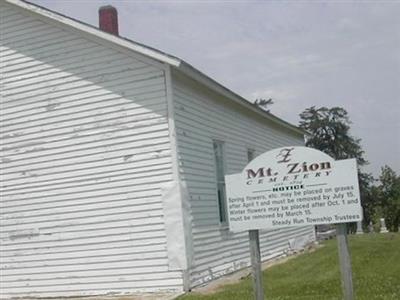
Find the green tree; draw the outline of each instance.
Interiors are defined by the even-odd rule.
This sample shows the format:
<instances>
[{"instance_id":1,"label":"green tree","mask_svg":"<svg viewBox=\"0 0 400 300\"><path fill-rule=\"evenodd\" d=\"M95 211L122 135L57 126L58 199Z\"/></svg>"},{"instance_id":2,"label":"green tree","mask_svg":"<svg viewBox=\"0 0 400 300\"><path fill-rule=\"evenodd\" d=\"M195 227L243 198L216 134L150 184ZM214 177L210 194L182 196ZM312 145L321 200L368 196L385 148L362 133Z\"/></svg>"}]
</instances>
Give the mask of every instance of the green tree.
<instances>
[{"instance_id":1,"label":"green tree","mask_svg":"<svg viewBox=\"0 0 400 300\"><path fill-rule=\"evenodd\" d=\"M379 190L371 184L375 181L371 174L365 173L359 171L358 175L360 192L360 197L362 202L363 212L363 226L366 231L371 221L374 224L380 221L378 220L380 212Z\"/></svg>"},{"instance_id":2,"label":"green tree","mask_svg":"<svg viewBox=\"0 0 400 300\"><path fill-rule=\"evenodd\" d=\"M311 134L307 137L306 146L317 149L329 155L337 160L341 159L356 158L359 166L365 165L367 162L363 156L364 152L360 144L361 139L357 139L351 136L349 132L351 123L346 110L340 107L326 108L327 107L316 108L313 106L308 108L300 114L300 127L301 127Z\"/></svg>"},{"instance_id":3,"label":"green tree","mask_svg":"<svg viewBox=\"0 0 400 300\"><path fill-rule=\"evenodd\" d=\"M378 186L379 194L379 198L383 216L385 218L386 226L389 231L398 231L400 223L400 177L388 166L384 166L382 169L381 174L379 178L381 184Z\"/></svg>"},{"instance_id":4,"label":"green tree","mask_svg":"<svg viewBox=\"0 0 400 300\"><path fill-rule=\"evenodd\" d=\"M361 172L360 167L367 164L360 142L361 140L353 137L350 133L350 127L351 123L347 111L340 107L329 108L325 107L317 108L313 106L304 110L300 115L301 120L299 125L309 133L306 139L306 146L317 149L329 155L336 160L354 158L357 160L358 168L358 175L361 201L363 205L364 215L368 218L364 218L364 222L371 220L376 205L375 200L370 197L370 189L373 179L370 174ZM354 230L355 224L351 224L350 231Z\"/></svg>"},{"instance_id":5,"label":"green tree","mask_svg":"<svg viewBox=\"0 0 400 300\"><path fill-rule=\"evenodd\" d=\"M270 112L269 107L270 106L274 103L272 99L273 98L266 99L260 98L255 100L254 104L262 109L267 112Z\"/></svg>"}]
</instances>

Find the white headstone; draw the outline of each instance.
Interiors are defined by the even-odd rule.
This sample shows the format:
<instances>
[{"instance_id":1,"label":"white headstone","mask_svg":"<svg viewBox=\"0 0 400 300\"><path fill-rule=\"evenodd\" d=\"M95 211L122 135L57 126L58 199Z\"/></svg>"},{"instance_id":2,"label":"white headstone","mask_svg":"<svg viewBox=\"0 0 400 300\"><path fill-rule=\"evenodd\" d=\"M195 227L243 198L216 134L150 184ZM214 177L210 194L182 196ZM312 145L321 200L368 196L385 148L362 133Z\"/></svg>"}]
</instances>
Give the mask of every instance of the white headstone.
<instances>
[{"instance_id":1,"label":"white headstone","mask_svg":"<svg viewBox=\"0 0 400 300\"><path fill-rule=\"evenodd\" d=\"M373 224L371 220L368 226L368 231L369 233L373 233Z\"/></svg>"},{"instance_id":2,"label":"white headstone","mask_svg":"<svg viewBox=\"0 0 400 300\"><path fill-rule=\"evenodd\" d=\"M383 233L387 233L388 231L386 227L385 220L386 219L382 218L380 220L381 228L380 232Z\"/></svg>"}]
</instances>

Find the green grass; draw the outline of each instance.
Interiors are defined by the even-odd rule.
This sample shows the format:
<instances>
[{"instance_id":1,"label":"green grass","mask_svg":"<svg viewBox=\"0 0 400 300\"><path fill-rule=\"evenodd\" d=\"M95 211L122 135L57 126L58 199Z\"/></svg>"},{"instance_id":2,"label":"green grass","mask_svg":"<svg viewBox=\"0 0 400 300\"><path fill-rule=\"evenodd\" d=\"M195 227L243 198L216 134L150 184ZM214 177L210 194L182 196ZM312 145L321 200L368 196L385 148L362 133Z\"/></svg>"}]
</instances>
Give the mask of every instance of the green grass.
<instances>
[{"instance_id":1,"label":"green grass","mask_svg":"<svg viewBox=\"0 0 400 300\"><path fill-rule=\"evenodd\" d=\"M276 265L263 272L263 280L265 299L272 300L302 299L325 300L342 299L336 240L331 240L324 243L323 247L314 252L301 255L283 264ZM363 234L365 235L350 236L349 241L352 263L355 300L384 300L389 299L400 300L400 234ZM207 295L201 295L193 292L178 298L180 300L237 300L254 299L251 278L247 278L236 284L226 285L215 293Z\"/></svg>"}]
</instances>

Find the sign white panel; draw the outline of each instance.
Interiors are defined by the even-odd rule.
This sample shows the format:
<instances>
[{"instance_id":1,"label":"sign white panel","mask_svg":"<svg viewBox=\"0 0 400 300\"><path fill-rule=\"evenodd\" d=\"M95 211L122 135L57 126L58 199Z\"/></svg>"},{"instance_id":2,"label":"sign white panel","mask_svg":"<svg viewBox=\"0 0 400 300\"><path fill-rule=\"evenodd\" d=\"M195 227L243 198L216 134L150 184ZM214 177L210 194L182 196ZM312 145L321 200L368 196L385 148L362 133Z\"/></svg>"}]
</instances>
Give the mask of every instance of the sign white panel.
<instances>
[{"instance_id":1,"label":"sign white panel","mask_svg":"<svg viewBox=\"0 0 400 300\"><path fill-rule=\"evenodd\" d=\"M362 211L360 201L356 161L352 159L335 161L331 157L320 151L305 147L285 147L272 150L261 155L249 163L244 169L242 173L225 176L227 192L227 202L230 231L237 231L323 224L354 222L362 219Z\"/></svg>"}]
</instances>

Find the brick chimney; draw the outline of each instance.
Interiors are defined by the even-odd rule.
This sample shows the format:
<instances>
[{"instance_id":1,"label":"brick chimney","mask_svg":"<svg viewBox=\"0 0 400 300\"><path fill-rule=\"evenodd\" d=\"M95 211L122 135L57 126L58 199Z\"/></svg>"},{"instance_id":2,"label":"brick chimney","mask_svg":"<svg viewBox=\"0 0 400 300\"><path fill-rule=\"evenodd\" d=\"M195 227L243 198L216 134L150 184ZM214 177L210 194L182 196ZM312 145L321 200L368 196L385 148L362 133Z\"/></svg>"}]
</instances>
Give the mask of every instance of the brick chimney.
<instances>
[{"instance_id":1,"label":"brick chimney","mask_svg":"<svg viewBox=\"0 0 400 300\"><path fill-rule=\"evenodd\" d=\"M106 5L108 6L103 6L99 8L99 28L103 31L113 34L118 36L118 17L116 8L110 5Z\"/></svg>"}]
</instances>

